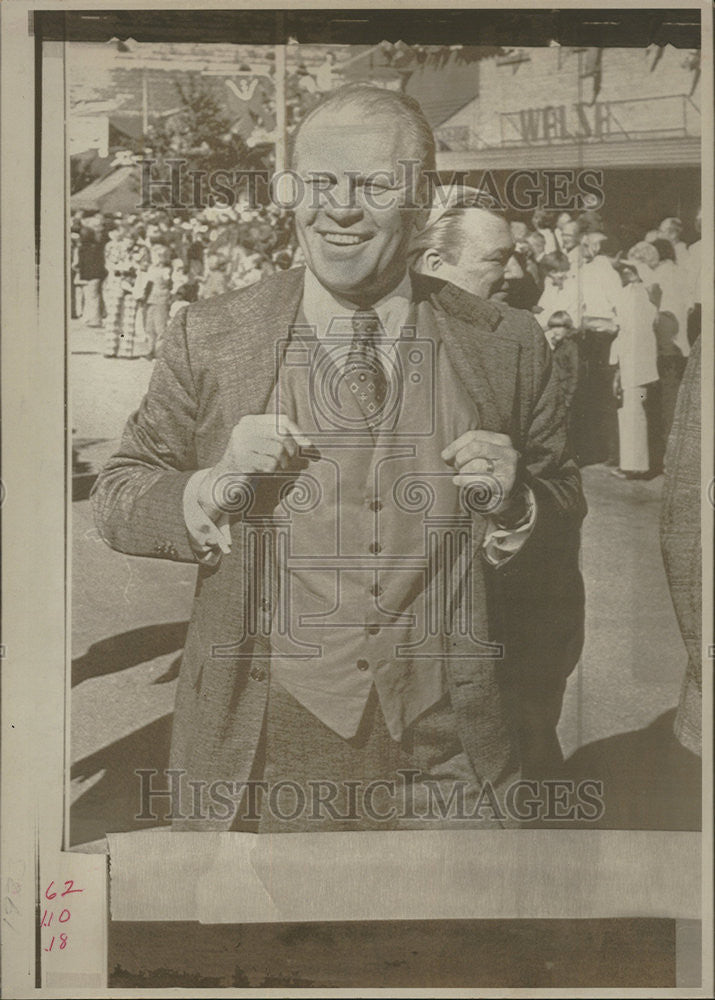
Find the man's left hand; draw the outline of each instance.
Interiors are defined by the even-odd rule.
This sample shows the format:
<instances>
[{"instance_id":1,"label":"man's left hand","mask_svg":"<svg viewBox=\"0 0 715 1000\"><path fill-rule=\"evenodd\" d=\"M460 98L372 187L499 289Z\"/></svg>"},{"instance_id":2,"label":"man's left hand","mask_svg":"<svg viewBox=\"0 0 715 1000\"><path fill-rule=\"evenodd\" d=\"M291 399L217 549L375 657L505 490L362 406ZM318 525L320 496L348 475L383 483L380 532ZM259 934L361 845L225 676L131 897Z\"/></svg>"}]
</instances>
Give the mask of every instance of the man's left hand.
<instances>
[{"instance_id":1,"label":"man's left hand","mask_svg":"<svg viewBox=\"0 0 715 1000\"><path fill-rule=\"evenodd\" d=\"M457 486L477 486L484 483L486 477L492 477L498 484L498 488L494 491L500 500L489 513L497 515L507 505L516 481L519 453L513 448L510 436L486 430L471 430L466 432L445 448L441 454L442 459L449 464L453 464L457 472L452 481Z\"/></svg>"}]
</instances>

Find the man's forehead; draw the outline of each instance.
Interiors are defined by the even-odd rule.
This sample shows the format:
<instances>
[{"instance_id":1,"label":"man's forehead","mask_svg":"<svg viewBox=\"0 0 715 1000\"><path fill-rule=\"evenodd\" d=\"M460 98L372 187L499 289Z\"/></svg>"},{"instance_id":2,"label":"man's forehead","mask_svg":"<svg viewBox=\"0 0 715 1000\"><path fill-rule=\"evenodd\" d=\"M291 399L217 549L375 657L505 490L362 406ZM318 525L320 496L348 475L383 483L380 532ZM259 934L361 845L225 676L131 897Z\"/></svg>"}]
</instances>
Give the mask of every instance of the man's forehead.
<instances>
[{"instance_id":1,"label":"man's forehead","mask_svg":"<svg viewBox=\"0 0 715 1000\"><path fill-rule=\"evenodd\" d=\"M468 233L483 242L488 242L492 247L507 248L514 246L514 241L511 229L506 220L482 209L474 208L465 210L465 226Z\"/></svg>"},{"instance_id":2,"label":"man's forehead","mask_svg":"<svg viewBox=\"0 0 715 1000\"><path fill-rule=\"evenodd\" d=\"M300 130L296 139L294 160L318 160L349 155L369 159L389 159L398 154L410 155L412 143L400 119L383 114L378 117L367 118L364 113L346 109L345 117L338 118L331 113L319 114Z\"/></svg>"}]
</instances>

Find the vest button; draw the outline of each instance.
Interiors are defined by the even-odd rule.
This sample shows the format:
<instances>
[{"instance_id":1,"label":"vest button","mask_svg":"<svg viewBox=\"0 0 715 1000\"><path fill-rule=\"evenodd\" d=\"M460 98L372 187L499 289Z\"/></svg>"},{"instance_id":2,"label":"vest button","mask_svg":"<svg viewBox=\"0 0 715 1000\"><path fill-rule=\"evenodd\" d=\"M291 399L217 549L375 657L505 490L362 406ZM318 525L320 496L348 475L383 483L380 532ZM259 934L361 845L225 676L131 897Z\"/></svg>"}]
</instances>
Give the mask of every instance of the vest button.
<instances>
[{"instance_id":1,"label":"vest button","mask_svg":"<svg viewBox=\"0 0 715 1000\"><path fill-rule=\"evenodd\" d=\"M379 511L383 508L383 504L381 500L377 499L373 499L369 504L369 509L372 511Z\"/></svg>"},{"instance_id":2,"label":"vest button","mask_svg":"<svg viewBox=\"0 0 715 1000\"><path fill-rule=\"evenodd\" d=\"M379 634L380 630L380 626L373 624L366 626L366 630L367 634L371 635L375 635Z\"/></svg>"},{"instance_id":3,"label":"vest button","mask_svg":"<svg viewBox=\"0 0 715 1000\"><path fill-rule=\"evenodd\" d=\"M369 592L370 594L375 597L381 596L384 590L381 586L377 584L370 585Z\"/></svg>"},{"instance_id":4,"label":"vest button","mask_svg":"<svg viewBox=\"0 0 715 1000\"><path fill-rule=\"evenodd\" d=\"M369 549L370 553L376 554L381 553L382 547L379 543L375 541L370 544Z\"/></svg>"},{"instance_id":5,"label":"vest button","mask_svg":"<svg viewBox=\"0 0 715 1000\"><path fill-rule=\"evenodd\" d=\"M365 671L369 669L369 662L365 659L358 659L356 665L358 670Z\"/></svg>"}]
</instances>

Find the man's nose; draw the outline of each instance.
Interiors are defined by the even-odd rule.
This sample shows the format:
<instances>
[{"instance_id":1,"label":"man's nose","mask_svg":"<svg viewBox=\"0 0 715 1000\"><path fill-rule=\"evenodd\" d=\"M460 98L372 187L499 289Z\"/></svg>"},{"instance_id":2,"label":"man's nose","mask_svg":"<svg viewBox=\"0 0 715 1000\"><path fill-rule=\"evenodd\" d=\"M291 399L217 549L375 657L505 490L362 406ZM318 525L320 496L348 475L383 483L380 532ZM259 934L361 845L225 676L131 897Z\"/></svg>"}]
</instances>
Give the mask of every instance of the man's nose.
<instances>
[{"instance_id":1,"label":"man's nose","mask_svg":"<svg viewBox=\"0 0 715 1000\"><path fill-rule=\"evenodd\" d=\"M323 209L328 216L342 226L348 226L361 217L363 212L353 179L348 176L341 179L326 192L323 198Z\"/></svg>"},{"instance_id":2,"label":"man's nose","mask_svg":"<svg viewBox=\"0 0 715 1000\"><path fill-rule=\"evenodd\" d=\"M524 274L523 270L516 257L512 255L509 259L505 268L504 277L510 280L518 280L523 278Z\"/></svg>"}]
</instances>

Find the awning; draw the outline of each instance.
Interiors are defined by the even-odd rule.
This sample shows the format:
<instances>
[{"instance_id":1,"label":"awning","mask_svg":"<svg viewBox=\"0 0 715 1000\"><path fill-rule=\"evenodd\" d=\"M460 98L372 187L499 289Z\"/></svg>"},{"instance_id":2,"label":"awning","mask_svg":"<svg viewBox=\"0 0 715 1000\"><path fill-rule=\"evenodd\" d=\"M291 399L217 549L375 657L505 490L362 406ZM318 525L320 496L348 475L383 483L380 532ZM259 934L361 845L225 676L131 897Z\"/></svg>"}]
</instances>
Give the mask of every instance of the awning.
<instances>
[{"instance_id":1,"label":"awning","mask_svg":"<svg viewBox=\"0 0 715 1000\"><path fill-rule=\"evenodd\" d=\"M140 177L138 168L134 166L119 166L70 197L70 210L84 210L111 213L119 212L130 215L138 211L142 198L140 187Z\"/></svg>"},{"instance_id":2,"label":"awning","mask_svg":"<svg viewBox=\"0 0 715 1000\"><path fill-rule=\"evenodd\" d=\"M578 168L588 167L598 169L631 168L700 167L702 157L700 137L678 137L616 142L593 142L578 144L503 147L477 150L443 151L437 153L437 170L442 171L455 171Z\"/></svg>"}]
</instances>

